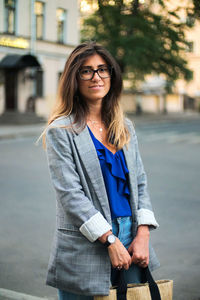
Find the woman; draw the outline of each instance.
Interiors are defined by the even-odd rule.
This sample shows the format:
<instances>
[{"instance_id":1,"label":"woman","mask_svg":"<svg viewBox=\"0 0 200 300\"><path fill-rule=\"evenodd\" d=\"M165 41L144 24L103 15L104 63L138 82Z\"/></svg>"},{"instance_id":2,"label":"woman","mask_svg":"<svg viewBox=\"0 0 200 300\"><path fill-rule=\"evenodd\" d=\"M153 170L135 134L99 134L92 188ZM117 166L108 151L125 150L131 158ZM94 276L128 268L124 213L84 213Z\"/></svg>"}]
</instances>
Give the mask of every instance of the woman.
<instances>
[{"instance_id":1,"label":"woman","mask_svg":"<svg viewBox=\"0 0 200 300\"><path fill-rule=\"evenodd\" d=\"M148 265L152 271L159 265L153 250L149 245L149 229L158 227L152 209L147 189L146 177L138 148L137 139L131 120L124 119L119 102L122 89L122 80L119 66L110 54L100 45L92 42L82 44L76 47L67 60L60 82L57 102L54 111L49 119L46 134L47 157L52 181L56 192L57 204L57 223L47 276L47 284L57 288L60 300L92 299L94 295L109 295L109 289L116 276L116 270L124 267L126 283L141 281L141 270Z\"/></svg>"}]
</instances>

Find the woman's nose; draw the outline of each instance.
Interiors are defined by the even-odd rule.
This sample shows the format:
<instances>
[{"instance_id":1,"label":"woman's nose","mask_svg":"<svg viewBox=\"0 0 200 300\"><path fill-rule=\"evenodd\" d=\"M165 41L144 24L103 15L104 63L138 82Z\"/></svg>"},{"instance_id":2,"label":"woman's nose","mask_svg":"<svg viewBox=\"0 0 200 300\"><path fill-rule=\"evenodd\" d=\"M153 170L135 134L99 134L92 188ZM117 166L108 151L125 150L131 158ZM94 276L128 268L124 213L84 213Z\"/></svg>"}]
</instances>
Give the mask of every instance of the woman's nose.
<instances>
[{"instance_id":1,"label":"woman's nose","mask_svg":"<svg viewBox=\"0 0 200 300\"><path fill-rule=\"evenodd\" d=\"M95 72L93 77L92 80L96 81L94 80L99 80L97 81L101 80L101 78L98 73L99 72Z\"/></svg>"}]
</instances>

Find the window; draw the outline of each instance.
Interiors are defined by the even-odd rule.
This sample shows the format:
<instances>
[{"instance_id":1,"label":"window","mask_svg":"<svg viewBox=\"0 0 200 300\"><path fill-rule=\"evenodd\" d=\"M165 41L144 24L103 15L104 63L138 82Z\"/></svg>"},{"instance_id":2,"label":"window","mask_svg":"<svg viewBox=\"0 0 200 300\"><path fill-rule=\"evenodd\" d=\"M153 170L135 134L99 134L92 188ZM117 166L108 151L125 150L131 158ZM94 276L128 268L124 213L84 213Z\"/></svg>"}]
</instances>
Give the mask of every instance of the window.
<instances>
[{"instance_id":1,"label":"window","mask_svg":"<svg viewBox=\"0 0 200 300\"><path fill-rule=\"evenodd\" d=\"M61 77L61 76L63 72L58 72L57 79L57 85L59 85Z\"/></svg>"},{"instance_id":2,"label":"window","mask_svg":"<svg viewBox=\"0 0 200 300\"><path fill-rule=\"evenodd\" d=\"M5 0L4 4L5 6L5 32L11 34L15 34L16 24L16 0Z\"/></svg>"},{"instance_id":3,"label":"window","mask_svg":"<svg viewBox=\"0 0 200 300\"><path fill-rule=\"evenodd\" d=\"M40 2L41 1L36 1L35 4L35 9L36 25L36 38L39 39L43 39L44 35L44 3Z\"/></svg>"},{"instance_id":4,"label":"window","mask_svg":"<svg viewBox=\"0 0 200 300\"><path fill-rule=\"evenodd\" d=\"M186 51L191 53L192 52L194 51L194 42L188 42L187 46Z\"/></svg>"},{"instance_id":5,"label":"window","mask_svg":"<svg viewBox=\"0 0 200 300\"><path fill-rule=\"evenodd\" d=\"M38 70L37 68L36 75L36 95L39 97L43 97L43 70L39 68Z\"/></svg>"},{"instance_id":6,"label":"window","mask_svg":"<svg viewBox=\"0 0 200 300\"><path fill-rule=\"evenodd\" d=\"M56 11L57 28L57 41L60 43L65 43L66 41L66 10L62 9L63 8L58 8Z\"/></svg>"},{"instance_id":7,"label":"window","mask_svg":"<svg viewBox=\"0 0 200 300\"><path fill-rule=\"evenodd\" d=\"M186 19L186 23L189 27L193 27L195 23L195 19L194 16L193 16L189 14L188 15Z\"/></svg>"}]
</instances>

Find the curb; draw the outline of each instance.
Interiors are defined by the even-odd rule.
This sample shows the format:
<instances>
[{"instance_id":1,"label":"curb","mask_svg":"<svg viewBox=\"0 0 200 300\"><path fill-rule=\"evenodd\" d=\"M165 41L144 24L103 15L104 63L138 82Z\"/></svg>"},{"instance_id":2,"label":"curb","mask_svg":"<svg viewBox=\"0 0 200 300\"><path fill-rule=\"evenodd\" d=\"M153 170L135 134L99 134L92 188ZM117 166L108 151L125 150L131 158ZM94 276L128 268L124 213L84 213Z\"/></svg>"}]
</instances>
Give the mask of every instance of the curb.
<instances>
[{"instance_id":1,"label":"curb","mask_svg":"<svg viewBox=\"0 0 200 300\"><path fill-rule=\"evenodd\" d=\"M175 123L187 121L196 121L200 120L200 115L199 113L191 114L187 113L183 114L168 114L164 115L160 114L152 115L154 114L147 114L137 115L129 113L127 113L126 116L132 120L137 126L137 124L156 123L161 123L170 122Z\"/></svg>"},{"instance_id":2,"label":"curb","mask_svg":"<svg viewBox=\"0 0 200 300\"><path fill-rule=\"evenodd\" d=\"M0 289L0 299L3 300L53 300L53 298L49 299L51 298L43 298L30 295L22 293L16 292L14 291L1 288Z\"/></svg>"}]
</instances>

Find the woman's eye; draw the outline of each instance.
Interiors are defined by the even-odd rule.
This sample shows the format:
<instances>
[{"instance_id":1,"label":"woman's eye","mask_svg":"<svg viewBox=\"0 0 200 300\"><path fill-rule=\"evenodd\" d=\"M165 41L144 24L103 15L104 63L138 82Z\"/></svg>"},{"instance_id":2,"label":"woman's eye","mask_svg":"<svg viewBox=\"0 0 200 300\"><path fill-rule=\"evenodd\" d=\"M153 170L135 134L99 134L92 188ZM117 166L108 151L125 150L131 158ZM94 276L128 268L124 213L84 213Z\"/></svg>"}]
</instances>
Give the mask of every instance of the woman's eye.
<instances>
[{"instance_id":1,"label":"woman's eye","mask_svg":"<svg viewBox=\"0 0 200 300\"><path fill-rule=\"evenodd\" d=\"M107 68L100 68L99 71L102 72L106 72L107 70Z\"/></svg>"},{"instance_id":2,"label":"woman's eye","mask_svg":"<svg viewBox=\"0 0 200 300\"><path fill-rule=\"evenodd\" d=\"M86 69L85 70L81 70L81 74L84 74L82 75L87 74L91 74L91 70L87 69L89 70Z\"/></svg>"}]
</instances>

